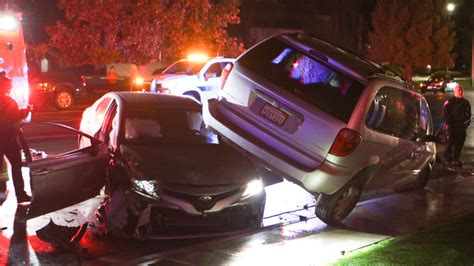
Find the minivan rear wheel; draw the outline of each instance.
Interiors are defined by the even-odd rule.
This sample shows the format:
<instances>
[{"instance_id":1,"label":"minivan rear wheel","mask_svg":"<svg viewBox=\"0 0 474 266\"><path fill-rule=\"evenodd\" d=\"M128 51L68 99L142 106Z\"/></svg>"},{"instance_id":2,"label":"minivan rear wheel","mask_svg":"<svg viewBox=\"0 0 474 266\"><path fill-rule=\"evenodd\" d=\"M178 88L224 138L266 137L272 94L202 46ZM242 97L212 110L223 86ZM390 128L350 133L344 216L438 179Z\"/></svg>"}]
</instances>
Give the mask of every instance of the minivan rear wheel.
<instances>
[{"instance_id":1,"label":"minivan rear wheel","mask_svg":"<svg viewBox=\"0 0 474 266\"><path fill-rule=\"evenodd\" d=\"M363 179L360 175L357 175L345 185L335 193L330 195L326 194L321 194L315 210L316 215L324 222L329 225L336 225L340 223L353 209L358 201L361 195L363 188L364 184Z\"/></svg>"}]
</instances>

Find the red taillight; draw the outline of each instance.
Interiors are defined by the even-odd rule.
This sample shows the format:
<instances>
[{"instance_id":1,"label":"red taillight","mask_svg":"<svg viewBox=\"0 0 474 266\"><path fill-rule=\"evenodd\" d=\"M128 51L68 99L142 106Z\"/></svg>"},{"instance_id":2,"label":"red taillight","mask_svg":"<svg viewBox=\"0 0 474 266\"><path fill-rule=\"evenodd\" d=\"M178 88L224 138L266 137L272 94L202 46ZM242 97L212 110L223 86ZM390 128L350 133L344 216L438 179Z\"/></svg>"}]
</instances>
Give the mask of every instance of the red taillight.
<instances>
[{"instance_id":1,"label":"red taillight","mask_svg":"<svg viewBox=\"0 0 474 266\"><path fill-rule=\"evenodd\" d=\"M329 153L336 156L345 156L351 154L357 147L360 143L361 142L361 138L360 134L350 129L344 128L338 134L335 140L330 149Z\"/></svg>"},{"instance_id":2,"label":"red taillight","mask_svg":"<svg viewBox=\"0 0 474 266\"><path fill-rule=\"evenodd\" d=\"M232 69L233 68L233 64L232 63L228 63L222 71L221 76L221 82L220 86L221 90L222 90Z\"/></svg>"}]
</instances>

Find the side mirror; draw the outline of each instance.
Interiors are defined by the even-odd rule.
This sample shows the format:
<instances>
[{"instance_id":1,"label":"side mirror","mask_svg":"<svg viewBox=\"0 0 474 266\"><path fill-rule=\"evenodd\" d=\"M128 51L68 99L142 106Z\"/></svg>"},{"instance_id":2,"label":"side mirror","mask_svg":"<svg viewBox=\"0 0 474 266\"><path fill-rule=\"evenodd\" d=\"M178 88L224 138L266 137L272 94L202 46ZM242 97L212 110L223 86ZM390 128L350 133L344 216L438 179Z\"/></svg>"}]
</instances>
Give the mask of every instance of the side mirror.
<instances>
[{"instance_id":1,"label":"side mirror","mask_svg":"<svg viewBox=\"0 0 474 266\"><path fill-rule=\"evenodd\" d=\"M436 143L441 144L446 144L448 139L446 134L441 132L436 135Z\"/></svg>"}]
</instances>

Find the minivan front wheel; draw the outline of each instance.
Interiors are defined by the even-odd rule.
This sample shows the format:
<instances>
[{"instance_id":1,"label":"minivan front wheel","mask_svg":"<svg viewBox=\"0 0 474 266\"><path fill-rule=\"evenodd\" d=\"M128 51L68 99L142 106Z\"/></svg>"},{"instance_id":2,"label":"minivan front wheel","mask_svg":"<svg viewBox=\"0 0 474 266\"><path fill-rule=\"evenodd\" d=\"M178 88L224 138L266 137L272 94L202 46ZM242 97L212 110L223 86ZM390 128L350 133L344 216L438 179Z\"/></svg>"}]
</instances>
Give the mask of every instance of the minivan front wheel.
<instances>
[{"instance_id":1,"label":"minivan front wheel","mask_svg":"<svg viewBox=\"0 0 474 266\"><path fill-rule=\"evenodd\" d=\"M321 194L315 210L316 215L324 222L329 225L336 225L340 223L353 209L361 196L364 185L363 178L357 175L339 190L333 194L330 195L326 194Z\"/></svg>"}]
</instances>

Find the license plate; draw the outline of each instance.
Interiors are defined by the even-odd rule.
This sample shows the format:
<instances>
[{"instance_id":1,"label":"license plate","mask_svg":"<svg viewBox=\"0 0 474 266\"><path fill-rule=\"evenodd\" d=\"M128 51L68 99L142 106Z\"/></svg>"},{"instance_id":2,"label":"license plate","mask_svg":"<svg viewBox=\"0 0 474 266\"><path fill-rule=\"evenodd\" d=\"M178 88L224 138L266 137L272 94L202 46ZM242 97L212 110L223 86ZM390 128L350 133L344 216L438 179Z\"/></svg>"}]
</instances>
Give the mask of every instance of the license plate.
<instances>
[{"instance_id":1,"label":"license plate","mask_svg":"<svg viewBox=\"0 0 474 266\"><path fill-rule=\"evenodd\" d=\"M260 114L267 119L276 124L280 126L282 126L287 118L287 114L276 108L267 104L265 104L263 108L260 110Z\"/></svg>"}]
</instances>

